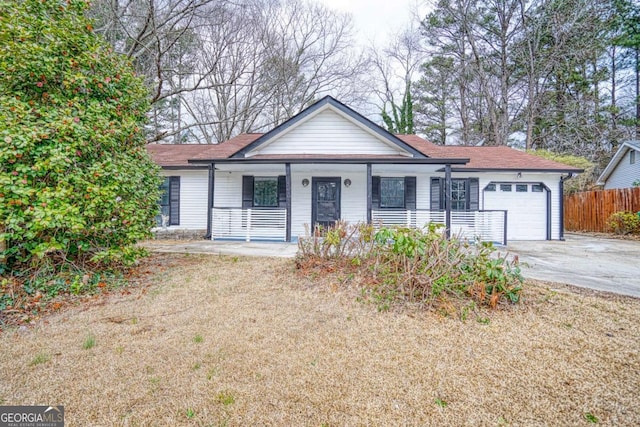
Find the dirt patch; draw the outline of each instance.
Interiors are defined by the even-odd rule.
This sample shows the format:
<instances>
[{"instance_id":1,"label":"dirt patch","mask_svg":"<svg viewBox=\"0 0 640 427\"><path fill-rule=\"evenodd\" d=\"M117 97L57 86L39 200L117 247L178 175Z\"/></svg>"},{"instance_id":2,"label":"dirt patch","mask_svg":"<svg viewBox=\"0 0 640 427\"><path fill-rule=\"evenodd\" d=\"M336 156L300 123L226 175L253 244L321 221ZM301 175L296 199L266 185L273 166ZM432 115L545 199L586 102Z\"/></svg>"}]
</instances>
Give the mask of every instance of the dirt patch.
<instances>
[{"instance_id":1,"label":"dirt patch","mask_svg":"<svg viewBox=\"0 0 640 427\"><path fill-rule=\"evenodd\" d=\"M158 272L144 292L108 295L101 303L74 306L39 320L35 326L4 332L0 337L0 404L63 404L68 425L523 425L587 425L592 416L602 425L640 425L640 409L635 396L640 387L640 329L640 300L572 291L571 287L535 282L525 288L524 303L504 311L484 311L465 321L410 309L379 314L374 305L359 303L355 292L336 283L319 286L313 279L300 279L294 272L293 260L192 255L169 270ZM96 345L84 349L92 336Z\"/></svg>"}]
</instances>

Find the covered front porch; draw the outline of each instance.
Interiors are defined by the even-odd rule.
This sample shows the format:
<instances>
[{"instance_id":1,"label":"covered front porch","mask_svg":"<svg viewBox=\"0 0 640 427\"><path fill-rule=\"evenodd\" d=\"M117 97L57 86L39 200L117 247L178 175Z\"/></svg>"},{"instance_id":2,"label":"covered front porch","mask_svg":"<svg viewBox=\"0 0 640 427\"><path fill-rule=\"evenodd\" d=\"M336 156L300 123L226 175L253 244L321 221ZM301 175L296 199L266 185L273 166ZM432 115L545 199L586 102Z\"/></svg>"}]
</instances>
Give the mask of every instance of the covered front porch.
<instances>
[{"instance_id":1,"label":"covered front porch","mask_svg":"<svg viewBox=\"0 0 640 427\"><path fill-rule=\"evenodd\" d=\"M302 159L282 161L250 160L246 159L215 162L209 165L209 201L207 237L217 240L268 241L292 242L309 233L315 225L328 226L337 220L371 223L378 227L397 225L421 228L431 222L443 225L446 236L459 235L469 239L477 238L506 245L507 212L499 210L480 210L477 200L463 207L459 199L466 194L460 191L452 193L452 165L465 163L466 159L407 159L368 161L340 159L306 161ZM436 200L436 193L441 194L442 201ZM453 205L467 209L452 209ZM466 198L470 198L468 188Z\"/></svg>"}]
</instances>

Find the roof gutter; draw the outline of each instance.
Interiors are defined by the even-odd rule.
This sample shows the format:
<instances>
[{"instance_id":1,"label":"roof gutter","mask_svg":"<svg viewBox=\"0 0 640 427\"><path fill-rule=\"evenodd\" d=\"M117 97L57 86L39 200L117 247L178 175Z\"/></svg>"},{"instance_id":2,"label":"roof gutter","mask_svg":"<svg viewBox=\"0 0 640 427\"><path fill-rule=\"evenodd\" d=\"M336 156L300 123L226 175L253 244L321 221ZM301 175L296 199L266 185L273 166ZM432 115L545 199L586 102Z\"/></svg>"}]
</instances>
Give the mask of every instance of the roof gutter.
<instances>
[{"instance_id":1,"label":"roof gutter","mask_svg":"<svg viewBox=\"0 0 640 427\"><path fill-rule=\"evenodd\" d=\"M459 165L467 164L470 160L469 158L401 158L396 159L364 158L341 158L337 159L325 158L318 158L314 159L308 158L286 158L266 159L244 158L227 158L223 159L191 159L187 162L193 165L199 164L222 163L236 164L240 163L249 164L267 164L280 163L303 164L369 164L412 164Z\"/></svg>"},{"instance_id":2,"label":"roof gutter","mask_svg":"<svg viewBox=\"0 0 640 427\"><path fill-rule=\"evenodd\" d=\"M548 173L546 172L555 173L567 173L571 175L584 172L584 169L551 169L517 168L479 168L452 168L452 172L511 172ZM444 172L444 169L441 169L436 172Z\"/></svg>"},{"instance_id":3,"label":"roof gutter","mask_svg":"<svg viewBox=\"0 0 640 427\"><path fill-rule=\"evenodd\" d=\"M190 164L188 165L170 165L166 166L162 165L158 165L164 170L206 170L207 168L207 164Z\"/></svg>"}]
</instances>

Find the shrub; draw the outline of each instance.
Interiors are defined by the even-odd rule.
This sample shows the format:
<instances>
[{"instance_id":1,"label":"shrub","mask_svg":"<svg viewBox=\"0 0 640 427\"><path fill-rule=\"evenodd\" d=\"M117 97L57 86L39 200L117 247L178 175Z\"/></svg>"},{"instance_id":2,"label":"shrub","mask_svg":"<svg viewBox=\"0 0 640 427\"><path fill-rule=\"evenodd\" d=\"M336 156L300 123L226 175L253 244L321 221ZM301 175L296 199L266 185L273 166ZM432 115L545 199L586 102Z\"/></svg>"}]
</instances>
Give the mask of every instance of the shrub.
<instances>
[{"instance_id":1,"label":"shrub","mask_svg":"<svg viewBox=\"0 0 640 427\"><path fill-rule=\"evenodd\" d=\"M620 211L611 215L607 221L607 225L612 232L619 235L636 234L640 233L640 212L634 213L627 211Z\"/></svg>"},{"instance_id":2,"label":"shrub","mask_svg":"<svg viewBox=\"0 0 640 427\"><path fill-rule=\"evenodd\" d=\"M596 169L596 164L583 157L569 154L562 154L553 152L548 150L539 149L527 151L528 153L550 160L554 161L578 168L583 169L584 172L565 182L564 187L565 194L569 194L592 189L599 175Z\"/></svg>"},{"instance_id":3,"label":"shrub","mask_svg":"<svg viewBox=\"0 0 640 427\"><path fill-rule=\"evenodd\" d=\"M107 43L92 32L91 22L83 16L88 2L78 0L54 1L25 0L0 4L0 59L3 69L0 85L0 254L0 269L15 274L55 274L66 269L83 270L104 268L111 265L130 265L140 253L132 247L137 241L149 235L157 209L159 177L157 168L145 152L144 128L148 94L142 80L134 75L131 65L122 57L114 53Z\"/></svg>"},{"instance_id":4,"label":"shrub","mask_svg":"<svg viewBox=\"0 0 640 427\"><path fill-rule=\"evenodd\" d=\"M470 242L460 238L447 239L442 232L442 226L430 224L423 229L416 229L399 227L383 228L375 232L371 226L365 224L349 225L340 222L335 229L321 230L301 243L296 266L303 271L312 268L320 268L327 272L338 272L343 276L357 278L356 285L360 287L362 297L376 303L380 309L389 309L393 304L412 303L432 306L452 299L471 299L476 303L496 308L501 301L518 302L520 298L522 279L517 260L499 255L491 243L478 241ZM347 230L352 231L336 233L342 240L335 242L336 230ZM336 248L349 248L353 250L339 252Z\"/></svg>"},{"instance_id":5,"label":"shrub","mask_svg":"<svg viewBox=\"0 0 640 427\"><path fill-rule=\"evenodd\" d=\"M337 221L335 226L327 228L320 226L316 226L311 233L307 228L306 236L298 239L298 255L304 258L312 257L324 259L348 257L351 258L371 251L373 244L375 231L373 226L365 223L350 224L344 221Z\"/></svg>"}]
</instances>

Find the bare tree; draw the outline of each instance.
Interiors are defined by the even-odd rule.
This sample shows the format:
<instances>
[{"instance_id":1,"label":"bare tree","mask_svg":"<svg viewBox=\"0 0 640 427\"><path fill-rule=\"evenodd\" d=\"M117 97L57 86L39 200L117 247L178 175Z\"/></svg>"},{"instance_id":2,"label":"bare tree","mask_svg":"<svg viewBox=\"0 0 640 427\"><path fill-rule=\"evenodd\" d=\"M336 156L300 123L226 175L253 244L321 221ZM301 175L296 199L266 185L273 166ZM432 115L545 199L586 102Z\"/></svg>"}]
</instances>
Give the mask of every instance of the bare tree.
<instances>
[{"instance_id":1,"label":"bare tree","mask_svg":"<svg viewBox=\"0 0 640 427\"><path fill-rule=\"evenodd\" d=\"M413 133L414 127L412 93L412 83L418 80L420 66L425 60L425 51L422 37L417 28L411 27L391 37L388 45L380 50L371 44L369 48L369 63L375 83L373 90L377 100L377 110L381 112L382 117L389 130L405 133Z\"/></svg>"},{"instance_id":2,"label":"bare tree","mask_svg":"<svg viewBox=\"0 0 640 427\"><path fill-rule=\"evenodd\" d=\"M150 139L180 142L186 139L209 143L224 141L242 132L259 131L283 122L325 94L332 94L348 102L357 99L358 92L353 90L363 70L363 58L353 47L351 17L331 10L319 4L290 0L100 0L94 7L94 14L99 23L97 30L106 36L117 50L133 59L139 72L145 75L152 90L154 135Z\"/></svg>"}]
</instances>

